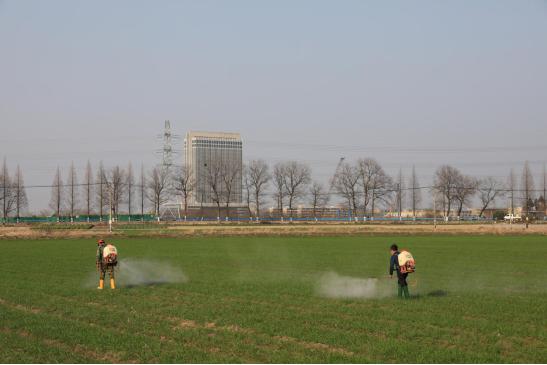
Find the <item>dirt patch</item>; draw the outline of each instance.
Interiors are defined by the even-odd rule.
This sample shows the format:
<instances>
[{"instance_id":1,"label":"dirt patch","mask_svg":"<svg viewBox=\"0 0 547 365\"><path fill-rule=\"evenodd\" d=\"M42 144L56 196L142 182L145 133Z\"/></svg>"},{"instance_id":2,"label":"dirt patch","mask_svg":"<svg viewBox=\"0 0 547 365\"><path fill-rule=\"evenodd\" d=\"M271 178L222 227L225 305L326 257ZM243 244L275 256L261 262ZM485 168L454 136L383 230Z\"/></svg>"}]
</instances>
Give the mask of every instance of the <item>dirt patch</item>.
<instances>
[{"instance_id":1,"label":"dirt patch","mask_svg":"<svg viewBox=\"0 0 547 365\"><path fill-rule=\"evenodd\" d=\"M178 327L183 328L199 328L198 324L195 321L191 320L184 320L184 319L179 322Z\"/></svg>"},{"instance_id":2,"label":"dirt patch","mask_svg":"<svg viewBox=\"0 0 547 365\"><path fill-rule=\"evenodd\" d=\"M99 230L91 229L87 230L77 229L72 230L70 229L53 229L49 230L33 229L32 226L16 226L18 227L9 226L7 227L0 227L0 239L29 239L52 238L89 238L104 234L104 230Z\"/></svg>"},{"instance_id":3,"label":"dirt patch","mask_svg":"<svg viewBox=\"0 0 547 365\"><path fill-rule=\"evenodd\" d=\"M50 339L44 339L40 341L48 346L53 347L69 352L71 351L85 357L104 362L113 363L121 363L121 354L107 351L99 353L81 345L72 346L58 340ZM138 361L130 361L126 363L138 363Z\"/></svg>"},{"instance_id":4,"label":"dirt patch","mask_svg":"<svg viewBox=\"0 0 547 365\"><path fill-rule=\"evenodd\" d=\"M29 313L35 314L42 313L42 309L34 307L30 307L24 306L20 304L14 304L7 301L1 298L0 299L0 304L11 308Z\"/></svg>"},{"instance_id":5,"label":"dirt patch","mask_svg":"<svg viewBox=\"0 0 547 365\"><path fill-rule=\"evenodd\" d=\"M321 343L303 341L292 337L284 336L274 336L273 338L277 339L283 342L288 342L297 344L305 348L313 350L320 350L334 353L338 353L347 356L352 356L355 354L348 350L341 348Z\"/></svg>"},{"instance_id":6,"label":"dirt patch","mask_svg":"<svg viewBox=\"0 0 547 365\"><path fill-rule=\"evenodd\" d=\"M206 329L216 331L224 331L234 333L239 333L250 334L263 337L267 337L282 342L287 342L298 345L306 349L313 350L317 350L341 354L347 356L352 356L355 354L348 350L326 344L306 341L287 336L272 336L262 333L250 328L246 328L235 325L218 326L212 322L200 324L193 320L181 319L183 320L178 319L178 325L173 328L175 329L179 328L192 329ZM177 320L173 318L168 319L172 321Z\"/></svg>"},{"instance_id":7,"label":"dirt patch","mask_svg":"<svg viewBox=\"0 0 547 365\"><path fill-rule=\"evenodd\" d=\"M547 235L547 224L531 224L527 230L523 224L512 224L498 223L494 224L440 223L436 227L431 224L416 224L406 223L402 224L372 223L336 223L276 224L268 225L206 224L195 226L184 224L171 224L160 225L156 228L125 230L121 227L114 227L114 232L110 233L103 227L99 226L95 228L86 230L79 229L39 230L33 229L29 226L7 227L0 227L0 238L8 239L69 238L94 238L98 236L109 237L179 237L224 236L341 236L364 235Z\"/></svg>"},{"instance_id":8,"label":"dirt patch","mask_svg":"<svg viewBox=\"0 0 547 365\"><path fill-rule=\"evenodd\" d=\"M67 352L72 352L87 358L102 362L113 363L139 363L136 360L127 362L123 362L121 359L121 354L107 351L105 352L97 352L81 345L72 346L61 341L53 339L44 338L40 338L31 334L31 333L25 330L14 330L5 327L0 330L3 333L13 334L26 339L34 339L46 346L58 349Z\"/></svg>"}]
</instances>

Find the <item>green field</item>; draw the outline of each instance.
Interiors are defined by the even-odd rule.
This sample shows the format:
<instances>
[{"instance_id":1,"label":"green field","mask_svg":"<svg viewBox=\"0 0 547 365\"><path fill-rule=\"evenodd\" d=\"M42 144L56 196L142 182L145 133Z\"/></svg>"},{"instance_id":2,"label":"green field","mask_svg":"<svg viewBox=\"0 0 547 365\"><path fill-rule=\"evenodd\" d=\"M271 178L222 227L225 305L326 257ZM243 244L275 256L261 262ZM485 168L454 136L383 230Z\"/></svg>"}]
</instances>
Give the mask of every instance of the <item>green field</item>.
<instances>
[{"instance_id":1,"label":"green field","mask_svg":"<svg viewBox=\"0 0 547 365\"><path fill-rule=\"evenodd\" d=\"M97 290L94 269L95 242L91 240L1 240L0 273L0 362L362 362L547 362L547 237L498 237L415 236L410 237L224 238L169 239L119 239L115 241L122 259L132 260L140 271L120 270L119 290ZM418 272L410 279L412 299L405 301L396 299L396 282L385 278L389 258L388 247L393 241L411 250L417 261ZM333 298L324 296L321 286L329 275L360 284L357 278L377 278L378 295L371 298ZM148 277L153 270L160 270L165 277ZM162 283L162 279L175 277L180 280L173 283ZM188 280L181 283L180 269Z\"/></svg>"}]
</instances>

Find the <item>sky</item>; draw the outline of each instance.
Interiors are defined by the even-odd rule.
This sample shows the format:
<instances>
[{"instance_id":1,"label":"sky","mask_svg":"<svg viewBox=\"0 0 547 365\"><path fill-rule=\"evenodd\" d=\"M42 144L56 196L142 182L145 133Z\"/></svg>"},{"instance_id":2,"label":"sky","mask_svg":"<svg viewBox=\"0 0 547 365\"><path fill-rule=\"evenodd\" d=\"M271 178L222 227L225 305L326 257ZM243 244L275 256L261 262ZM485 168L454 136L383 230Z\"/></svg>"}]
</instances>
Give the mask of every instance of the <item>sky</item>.
<instances>
[{"instance_id":1,"label":"sky","mask_svg":"<svg viewBox=\"0 0 547 365\"><path fill-rule=\"evenodd\" d=\"M240 132L244 143L244 160L262 158L272 163L295 158L312 166L313 178L326 184L341 156L349 162L361 157L375 157L391 175L401 170L408 175L413 164L423 185L430 184L436 167L448 163L475 177L494 176L504 180L513 167L519 174L526 159L538 178L547 156L547 2L538 0L412 1L233 0L229 1L16 1L0 0L0 158L5 158L11 171L20 164L27 185L51 184L57 165L66 175L73 160L81 177L88 159L95 167L101 159L107 167L118 164L150 167L160 161L161 135L165 120L170 120L174 133L182 137L187 130ZM32 212L47 208L50 192L47 188L27 189ZM174 146L182 153L182 139Z\"/></svg>"}]
</instances>

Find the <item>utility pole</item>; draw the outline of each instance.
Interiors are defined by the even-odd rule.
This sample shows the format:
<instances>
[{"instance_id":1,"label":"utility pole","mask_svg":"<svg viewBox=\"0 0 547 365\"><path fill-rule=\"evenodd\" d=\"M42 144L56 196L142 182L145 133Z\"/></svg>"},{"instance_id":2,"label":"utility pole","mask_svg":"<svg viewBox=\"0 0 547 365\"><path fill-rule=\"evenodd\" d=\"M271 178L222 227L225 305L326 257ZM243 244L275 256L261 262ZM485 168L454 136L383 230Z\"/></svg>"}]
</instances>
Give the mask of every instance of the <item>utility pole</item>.
<instances>
[{"instance_id":1,"label":"utility pole","mask_svg":"<svg viewBox=\"0 0 547 365\"><path fill-rule=\"evenodd\" d=\"M401 183L399 183L398 186L398 209L399 221L402 221L402 196Z\"/></svg>"},{"instance_id":2,"label":"utility pole","mask_svg":"<svg viewBox=\"0 0 547 365\"><path fill-rule=\"evenodd\" d=\"M113 204L112 200L113 196L113 191L111 184L108 186L109 190L109 231L111 234L112 230L112 214Z\"/></svg>"}]
</instances>

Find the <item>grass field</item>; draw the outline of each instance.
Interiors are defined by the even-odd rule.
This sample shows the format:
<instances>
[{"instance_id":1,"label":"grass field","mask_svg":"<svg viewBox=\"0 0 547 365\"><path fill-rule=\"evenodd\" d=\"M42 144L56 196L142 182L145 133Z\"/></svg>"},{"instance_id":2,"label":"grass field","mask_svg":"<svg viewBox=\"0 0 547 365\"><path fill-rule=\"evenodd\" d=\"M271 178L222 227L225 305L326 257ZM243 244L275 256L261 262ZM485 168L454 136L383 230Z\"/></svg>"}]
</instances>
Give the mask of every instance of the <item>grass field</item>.
<instances>
[{"instance_id":1,"label":"grass field","mask_svg":"<svg viewBox=\"0 0 547 365\"><path fill-rule=\"evenodd\" d=\"M119 290L96 290L94 267L95 244L94 240L0 240L0 362L437 362L547 362L547 238L540 236L501 237L431 236L393 237L254 237L171 239L119 239L115 241L122 259L133 260L140 277L136 282L120 269ZM412 299L404 302L395 298L396 282L383 279L377 280L378 295L371 298L327 298L321 288L326 274L356 284L358 279L386 276L389 256L388 247L393 241L411 250L417 260L418 272L410 279ZM161 279L149 279L146 274L155 268L178 282L160 283Z\"/></svg>"}]
</instances>

